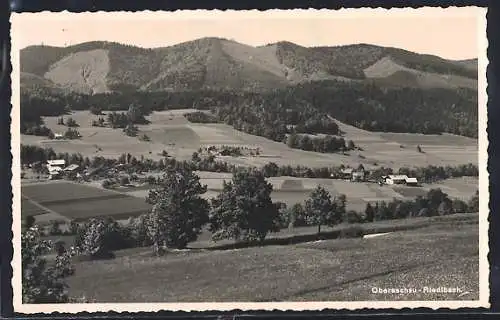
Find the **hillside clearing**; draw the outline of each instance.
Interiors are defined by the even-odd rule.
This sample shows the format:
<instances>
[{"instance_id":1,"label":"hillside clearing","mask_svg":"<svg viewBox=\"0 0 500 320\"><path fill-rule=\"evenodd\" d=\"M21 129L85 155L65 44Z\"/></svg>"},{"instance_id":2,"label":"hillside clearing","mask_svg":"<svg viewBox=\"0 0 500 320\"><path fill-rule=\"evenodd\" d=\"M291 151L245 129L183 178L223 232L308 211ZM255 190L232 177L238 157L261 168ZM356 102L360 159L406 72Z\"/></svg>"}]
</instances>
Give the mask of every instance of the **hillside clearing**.
<instances>
[{"instance_id":1,"label":"hillside clearing","mask_svg":"<svg viewBox=\"0 0 500 320\"><path fill-rule=\"evenodd\" d=\"M94 50L79 52L68 55L51 66L49 70L44 76L56 84L66 89L79 92L88 93L101 93L109 91L106 84L106 78L110 70L110 63L108 54L108 50L98 49Z\"/></svg>"},{"instance_id":2,"label":"hillside clearing","mask_svg":"<svg viewBox=\"0 0 500 320\"><path fill-rule=\"evenodd\" d=\"M390 56L387 56L382 58L370 66L364 69L364 73L367 78L387 78L402 72L406 73L414 80L413 86L433 88L433 87L448 88L458 88L463 87L477 90L477 80L457 75L448 75L421 71L408 68L394 61Z\"/></svg>"},{"instance_id":3,"label":"hillside clearing","mask_svg":"<svg viewBox=\"0 0 500 320\"><path fill-rule=\"evenodd\" d=\"M80 126L78 130L83 138L76 140L48 140L43 137L22 135L22 143L51 147L57 152L76 152L88 157L99 156L118 158L122 153L127 152L137 157L142 156L157 160L161 158L161 153L164 149L172 156L181 160L187 159L202 146L219 145L228 145L246 147L260 147L261 156L219 157L230 164L260 166L272 162L282 165L302 165L310 167L321 167L344 164L355 167L362 163L367 168L381 166L396 168L405 166L450 165L469 163L477 163L478 140L445 134L441 135L404 134L369 132L338 122L340 128L345 134L346 140L351 140L364 151L353 151L346 155L338 153L330 154L305 151L290 148L285 144L242 132L223 124L191 124L182 116L193 109L154 112L149 118L151 124L139 126L139 135L145 134L150 137L150 141L142 141L135 137L127 136L119 129L92 127L90 123L98 117L87 111L76 111L70 115ZM45 117L46 125L56 133L64 133L67 128L57 124L57 117ZM423 154L417 151L416 145L422 146Z\"/></svg>"},{"instance_id":4,"label":"hillside clearing","mask_svg":"<svg viewBox=\"0 0 500 320\"><path fill-rule=\"evenodd\" d=\"M355 239L333 240L295 245L206 252L184 251L168 254L162 258L150 257L146 251L126 254L113 260L82 262L76 263L76 274L68 279L71 296L84 296L97 302L170 302L275 301L416 300L467 300L478 299L478 225L447 226L442 225L412 231L398 232L386 236L369 239ZM470 293L462 296L455 294L374 295L370 292L373 286L387 287L393 286L420 288L437 284L449 287L458 287Z\"/></svg>"}]
</instances>

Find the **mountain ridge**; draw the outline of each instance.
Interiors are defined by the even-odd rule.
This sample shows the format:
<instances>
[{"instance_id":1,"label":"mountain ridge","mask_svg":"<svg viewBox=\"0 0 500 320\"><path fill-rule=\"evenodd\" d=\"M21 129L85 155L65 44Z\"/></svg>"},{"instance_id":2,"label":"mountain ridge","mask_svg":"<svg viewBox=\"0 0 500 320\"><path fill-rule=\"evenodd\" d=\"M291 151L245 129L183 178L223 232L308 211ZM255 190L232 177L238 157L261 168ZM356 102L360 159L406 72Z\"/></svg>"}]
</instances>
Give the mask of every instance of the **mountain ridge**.
<instances>
[{"instance_id":1,"label":"mountain ridge","mask_svg":"<svg viewBox=\"0 0 500 320\"><path fill-rule=\"evenodd\" d=\"M374 80L389 86L394 85L426 88L430 87L459 88L463 87L477 89L477 59L472 59L453 61L430 55L417 54L406 50L367 44L356 44L341 46L306 47L287 41L282 41L261 46L252 46L217 37L205 37L166 47L146 48L106 41L86 42L66 47L44 46L36 45L21 49L21 71L24 75L21 81L22 88L29 90L38 86L88 94L109 92L189 90L208 89L233 89L255 91L280 88L312 81L333 80L352 82ZM45 79L26 85L22 81L36 78Z\"/></svg>"}]
</instances>

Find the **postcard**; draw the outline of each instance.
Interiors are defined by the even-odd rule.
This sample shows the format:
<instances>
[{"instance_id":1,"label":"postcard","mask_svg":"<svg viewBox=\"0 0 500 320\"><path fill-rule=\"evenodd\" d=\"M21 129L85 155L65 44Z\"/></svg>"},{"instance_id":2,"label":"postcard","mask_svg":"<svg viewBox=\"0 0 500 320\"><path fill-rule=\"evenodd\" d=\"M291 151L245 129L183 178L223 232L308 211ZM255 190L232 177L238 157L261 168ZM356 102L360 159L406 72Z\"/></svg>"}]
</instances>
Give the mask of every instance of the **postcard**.
<instances>
[{"instance_id":1,"label":"postcard","mask_svg":"<svg viewBox=\"0 0 500 320\"><path fill-rule=\"evenodd\" d=\"M11 18L13 199L13 270L14 310L19 313L102 311L308 310L380 308L449 308L489 306L487 137L486 10L472 7L453 8L308 10L51 13L13 13Z\"/></svg>"}]
</instances>

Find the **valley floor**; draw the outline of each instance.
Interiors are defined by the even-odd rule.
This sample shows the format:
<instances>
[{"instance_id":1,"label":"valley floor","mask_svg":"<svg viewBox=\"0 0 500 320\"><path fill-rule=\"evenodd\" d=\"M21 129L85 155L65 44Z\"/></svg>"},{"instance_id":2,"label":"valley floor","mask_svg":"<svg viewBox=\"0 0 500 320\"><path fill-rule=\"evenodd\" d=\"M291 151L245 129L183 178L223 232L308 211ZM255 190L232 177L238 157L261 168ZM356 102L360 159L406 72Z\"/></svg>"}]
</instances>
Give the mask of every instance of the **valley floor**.
<instances>
[{"instance_id":1,"label":"valley floor","mask_svg":"<svg viewBox=\"0 0 500 320\"><path fill-rule=\"evenodd\" d=\"M151 124L139 126L140 131L139 135L146 134L152 141L141 141L136 137L128 137L119 129L92 127L90 123L98 117L87 111L75 111L71 116L81 126L77 129L83 137L78 140L48 140L43 137L22 135L21 140L23 144L36 144L40 146L52 147L56 152L76 152L89 157L98 156L118 158L124 151L139 157L161 159L160 153L164 150L177 159L190 159L191 155L201 147L213 145L226 145L248 147L259 147L262 151L260 156L232 157L218 157L224 161L235 164L260 166L273 161L279 165L302 165L310 167L320 167L344 164L354 167L363 164L366 168L384 166L396 169L403 166L452 165L471 163L478 164L478 140L448 134L433 135L369 132L338 122L346 140L353 140L362 150L352 151L348 154L326 154L292 149L283 143L275 142L265 138L244 133L224 124L196 124L188 122L182 114L193 111L192 109L155 112L149 117ZM46 125L56 133L64 133L67 128L57 124L57 117L45 117ZM423 153L417 152L417 145L421 146Z\"/></svg>"}]
</instances>

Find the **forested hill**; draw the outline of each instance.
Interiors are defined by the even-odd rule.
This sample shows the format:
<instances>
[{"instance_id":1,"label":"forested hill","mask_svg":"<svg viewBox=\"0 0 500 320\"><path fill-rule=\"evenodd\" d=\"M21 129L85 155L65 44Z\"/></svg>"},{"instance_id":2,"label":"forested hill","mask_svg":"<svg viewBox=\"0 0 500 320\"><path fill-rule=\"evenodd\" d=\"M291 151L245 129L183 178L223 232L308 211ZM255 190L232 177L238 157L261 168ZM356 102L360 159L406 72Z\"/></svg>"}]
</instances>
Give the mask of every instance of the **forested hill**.
<instances>
[{"instance_id":1,"label":"forested hill","mask_svg":"<svg viewBox=\"0 0 500 320\"><path fill-rule=\"evenodd\" d=\"M417 54L400 49L364 44L330 47L304 47L288 42L280 42L259 47L255 47L220 38L204 38L163 48L147 49L110 42L89 42L66 47L32 46L21 50L22 89L30 91L34 87L53 88L88 94L111 92L198 90L212 89L257 91L282 88L313 81L336 80L347 82L363 82L374 80L385 86L409 87L426 89L441 88L455 89L460 88L477 89L477 60L452 61L429 55Z\"/></svg>"},{"instance_id":2,"label":"forested hill","mask_svg":"<svg viewBox=\"0 0 500 320\"><path fill-rule=\"evenodd\" d=\"M146 113L152 110L193 107L212 109L219 119L242 130L280 140L287 128L297 124L314 128L331 125L323 121L327 115L362 129L380 131L430 133L448 132L477 138L477 59L458 61L446 60L435 56L418 54L399 49L363 44L332 47L304 47L288 42L281 42L255 47L220 38L204 38L164 48L146 49L109 42L90 42L62 48L43 46L32 46L21 50L21 115L22 129L41 125L41 116L62 114L69 109L80 110L92 107L107 110L127 110L131 104L137 105ZM316 119L309 125L298 123L304 119Z\"/></svg>"},{"instance_id":3,"label":"forested hill","mask_svg":"<svg viewBox=\"0 0 500 320\"><path fill-rule=\"evenodd\" d=\"M393 132L409 132L431 134L446 132L477 138L478 122L477 91L470 89L449 89L439 88L429 89L398 87L393 88L381 87L377 83L349 82L328 80L311 82L267 92L245 92L237 90L189 90L170 92L159 91L153 92L106 93L93 95L77 94L59 94L54 91L40 90L21 93L21 123L40 123L39 116L63 114L69 108L75 110L87 110L91 107L107 110L127 110L131 104L139 106L146 114L153 110L160 110L192 107L200 109L211 109L217 116L219 121L227 123L240 130L278 140L282 139L287 126L296 125L318 127L317 123L323 123L325 114L351 125L367 130ZM316 123L308 125L308 119Z\"/></svg>"}]
</instances>

